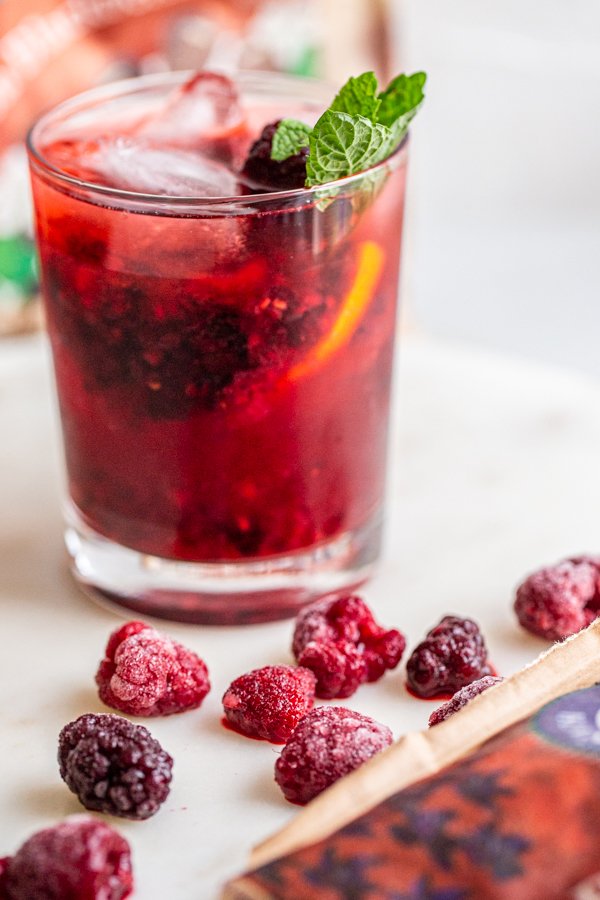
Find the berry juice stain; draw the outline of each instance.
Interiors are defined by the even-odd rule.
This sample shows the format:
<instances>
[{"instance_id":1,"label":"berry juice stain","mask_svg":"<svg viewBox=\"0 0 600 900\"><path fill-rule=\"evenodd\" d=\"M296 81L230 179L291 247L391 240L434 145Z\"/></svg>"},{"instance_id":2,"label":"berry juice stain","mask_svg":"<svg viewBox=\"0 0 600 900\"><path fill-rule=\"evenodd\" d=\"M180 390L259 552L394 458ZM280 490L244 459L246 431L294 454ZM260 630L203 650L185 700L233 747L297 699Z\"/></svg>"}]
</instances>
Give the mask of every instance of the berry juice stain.
<instances>
[{"instance_id":1,"label":"berry juice stain","mask_svg":"<svg viewBox=\"0 0 600 900\"><path fill-rule=\"evenodd\" d=\"M427 696L423 696L416 692L406 680L405 685L405 689L410 696L420 701L427 701L436 703L445 702L451 699L455 692L443 692L438 694Z\"/></svg>"},{"instance_id":2,"label":"berry juice stain","mask_svg":"<svg viewBox=\"0 0 600 900\"><path fill-rule=\"evenodd\" d=\"M261 737L257 735L247 734L239 729L224 716L220 719L222 727L226 730L229 731L248 739L270 744L283 746L286 742L284 741L276 741Z\"/></svg>"}]
</instances>

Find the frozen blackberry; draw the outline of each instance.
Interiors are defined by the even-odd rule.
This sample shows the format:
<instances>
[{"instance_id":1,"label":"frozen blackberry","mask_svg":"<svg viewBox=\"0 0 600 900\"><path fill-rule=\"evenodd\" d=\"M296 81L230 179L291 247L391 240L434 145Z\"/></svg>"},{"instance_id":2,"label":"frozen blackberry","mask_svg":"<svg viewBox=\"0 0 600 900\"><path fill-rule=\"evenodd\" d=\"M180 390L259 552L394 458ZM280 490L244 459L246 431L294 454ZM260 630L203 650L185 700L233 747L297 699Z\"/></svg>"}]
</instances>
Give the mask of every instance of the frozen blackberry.
<instances>
[{"instance_id":1,"label":"frozen blackberry","mask_svg":"<svg viewBox=\"0 0 600 900\"><path fill-rule=\"evenodd\" d=\"M305 668L279 665L254 670L235 679L226 692L222 701L226 719L241 733L279 743L287 741L298 723L314 704L316 678L312 672Z\"/></svg>"},{"instance_id":2,"label":"frozen blackberry","mask_svg":"<svg viewBox=\"0 0 600 900\"><path fill-rule=\"evenodd\" d=\"M145 819L155 814L169 794L173 760L145 728L113 714L85 714L65 726L60 733L58 756L61 777L85 808L131 819Z\"/></svg>"},{"instance_id":3,"label":"frozen blackberry","mask_svg":"<svg viewBox=\"0 0 600 900\"><path fill-rule=\"evenodd\" d=\"M282 190L298 189L304 187L306 179L306 162L309 152L308 147L304 147L296 154L282 161L272 160L271 155L273 138L281 119L266 125L258 138L252 145L240 174L255 186L257 191Z\"/></svg>"},{"instance_id":4,"label":"frozen blackberry","mask_svg":"<svg viewBox=\"0 0 600 900\"><path fill-rule=\"evenodd\" d=\"M520 624L532 634L553 641L561 640L579 631L596 619L600 611L600 558L584 556L562 561L555 565L542 568L528 576L517 589L514 607Z\"/></svg>"},{"instance_id":5,"label":"frozen blackberry","mask_svg":"<svg viewBox=\"0 0 600 900\"><path fill-rule=\"evenodd\" d=\"M484 692L490 687L503 681L502 677L488 675L483 677L460 689L446 702L431 713L428 723L430 727L438 724L450 717L461 709L466 705L476 696Z\"/></svg>"},{"instance_id":6,"label":"frozen blackberry","mask_svg":"<svg viewBox=\"0 0 600 900\"><path fill-rule=\"evenodd\" d=\"M307 606L298 616L293 637L292 650L298 664L312 670L317 678L317 696L323 698L350 697L362 683L376 681L388 670L397 667L405 647L405 639L397 629L386 630L376 622L370 609L359 596L352 595L338 597L329 597Z\"/></svg>"},{"instance_id":7,"label":"frozen blackberry","mask_svg":"<svg viewBox=\"0 0 600 900\"><path fill-rule=\"evenodd\" d=\"M357 768L373 756L391 744L393 739L390 729L369 717L343 707L318 707L303 718L297 726L278 759L275 768L275 779L288 801L304 805L340 778Z\"/></svg>"},{"instance_id":8,"label":"frozen blackberry","mask_svg":"<svg viewBox=\"0 0 600 900\"><path fill-rule=\"evenodd\" d=\"M452 616L445 616L437 626L429 631L424 641L416 647L407 663L407 678L408 684L413 693L424 698L448 695L484 676L492 673L487 657L487 649L482 635L475 621Z\"/></svg>"},{"instance_id":9,"label":"frozen blackberry","mask_svg":"<svg viewBox=\"0 0 600 900\"><path fill-rule=\"evenodd\" d=\"M57 825L36 833L25 842L14 856L0 861L0 897L7 900L122 900L132 894L133 882L130 848L124 838L108 825L89 816L82 815L70 817Z\"/></svg>"},{"instance_id":10,"label":"frozen blackberry","mask_svg":"<svg viewBox=\"0 0 600 900\"><path fill-rule=\"evenodd\" d=\"M96 676L100 699L107 705L131 715L144 716L164 716L199 707L210 689L207 666L196 654L144 623L135 621L127 623L115 631L110 637Z\"/></svg>"}]
</instances>

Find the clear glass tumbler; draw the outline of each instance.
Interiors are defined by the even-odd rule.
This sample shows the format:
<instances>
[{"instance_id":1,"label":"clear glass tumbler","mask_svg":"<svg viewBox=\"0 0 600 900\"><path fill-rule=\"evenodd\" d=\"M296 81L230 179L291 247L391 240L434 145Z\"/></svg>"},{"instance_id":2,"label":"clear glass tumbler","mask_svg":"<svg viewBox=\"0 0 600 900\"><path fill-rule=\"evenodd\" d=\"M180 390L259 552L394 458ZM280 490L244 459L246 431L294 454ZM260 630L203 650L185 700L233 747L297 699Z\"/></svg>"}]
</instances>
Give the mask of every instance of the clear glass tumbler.
<instances>
[{"instance_id":1,"label":"clear glass tumbler","mask_svg":"<svg viewBox=\"0 0 600 900\"><path fill-rule=\"evenodd\" d=\"M219 112L220 124L196 138L200 179L190 158L189 121L182 150L175 114L170 129L147 129L189 74L173 73L125 81L87 92L57 107L36 123L28 137L44 300L60 409L68 483L66 542L75 577L91 591L138 612L189 622L242 623L286 617L317 596L364 582L380 551L407 146L373 169L319 188L251 194L235 180L235 171L264 124L287 115L313 122L332 94L317 82L257 73L239 75L240 115ZM159 134L141 142L138 134Z\"/></svg>"}]
</instances>

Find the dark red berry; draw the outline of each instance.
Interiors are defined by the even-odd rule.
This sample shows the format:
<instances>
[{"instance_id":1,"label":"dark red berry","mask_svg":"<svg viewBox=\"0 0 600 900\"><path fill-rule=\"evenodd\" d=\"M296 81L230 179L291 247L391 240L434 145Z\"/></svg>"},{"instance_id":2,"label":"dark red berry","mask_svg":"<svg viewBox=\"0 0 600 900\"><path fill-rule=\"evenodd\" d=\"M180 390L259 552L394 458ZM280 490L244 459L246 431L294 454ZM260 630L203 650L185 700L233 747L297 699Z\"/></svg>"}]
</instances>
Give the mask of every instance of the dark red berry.
<instances>
[{"instance_id":1,"label":"dark red berry","mask_svg":"<svg viewBox=\"0 0 600 900\"><path fill-rule=\"evenodd\" d=\"M124 838L106 824L89 816L71 816L57 825L36 833L25 842L14 856L2 860L0 864L0 896L9 900L121 900L132 893L133 881L130 848Z\"/></svg>"},{"instance_id":2,"label":"dark red berry","mask_svg":"<svg viewBox=\"0 0 600 900\"><path fill-rule=\"evenodd\" d=\"M62 728L59 738L58 758L61 776L69 788L86 808L130 819L145 819L155 814L169 794L173 760L146 728L119 716L108 714L86 714Z\"/></svg>"},{"instance_id":3,"label":"dark red berry","mask_svg":"<svg viewBox=\"0 0 600 900\"><path fill-rule=\"evenodd\" d=\"M226 718L237 730L247 735L262 738L277 743L285 743L298 723L314 704L316 678L312 672L305 668L279 665L261 668L243 675L234 680L223 697L223 705Z\"/></svg>"},{"instance_id":4,"label":"dark red berry","mask_svg":"<svg viewBox=\"0 0 600 900\"><path fill-rule=\"evenodd\" d=\"M482 635L475 621L446 615L436 627L429 631L424 641L416 647L407 663L407 679L409 687L417 696L427 698L452 693L485 675L490 675L491 671L487 657L487 649Z\"/></svg>"},{"instance_id":5,"label":"dark red berry","mask_svg":"<svg viewBox=\"0 0 600 900\"><path fill-rule=\"evenodd\" d=\"M600 612L600 558L584 556L565 560L555 565L543 568L529 575L517 589L514 607L520 624L531 633L552 641L561 640L579 631L593 621Z\"/></svg>"},{"instance_id":6,"label":"dark red berry","mask_svg":"<svg viewBox=\"0 0 600 900\"><path fill-rule=\"evenodd\" d=\"M362 683L375 681L382 677L386 670L395 668L399 662L405 647L405 639L397 629L386 630L377 624L370 609L360 597L353 595L338 597L329 597L307 606L298 616L293 637L292 651L299 664L311 669L317 677L317 696L323 698L350 697Z\"/></svg>"},{"instance_id":7,"label":"dark red berry","mask_svg":"<svg viewBox=\"0 0 600 900\"><path fill-rule=\"evenodd\" d=\"M8 896L6 884L6 875L9 863L10 863L12 858L7 856L7 857L0 858L0 900L5 900Z\"/></svg>"},{"instance_id":8,"label":"dark red berry","mask_svg":"<svg viewBox=\"0 0 600 900\"><path fill-rule=\"evenodd\" d=\"M83 312L70 286L72 279L76 285L82 270L77 259L60 254L50 263L50 285L56 323L70 352L86 360L85 372L86 386L91 390L117 388L127 392L128 402L139 412L156 420L184 418L193 410L214 408L237 375L256 369L256 360L251 358L247 338L253 326L253 315L226 304L190 293L182 293L174 278L164 290L165 302L159 302L149 287L147 293L125 276L103 280L101 266L94 267L93 280L86 294L88 301ZM223 276L219 275L222 290L227 294Z\"/></svg>"},{"instance_id":9,"label":"dark red berry","mask_svg":"<svg viewBox=\"0 0 600 900\"><path fill-rule=\"evenodd\" d=\"M428 723L430 727L436 725L450 717L461 709L471 700L476 696L485 691L490 687L503 681L502 677L487 675L463 687L454 694L451 699L444 703L431 713Z\"/></svg>"},{"instance_id":10,"label":"dark red berry","mask_svg":"<svg viewBox=\"0 0 600 900\"><path fill-rule=\"evenodd\" d=\"M367 667L363 655L356 645L348 641L330 642L309 642L298 658L299 664L311 670L315 674L317 681L317 695L322 698L343 698L351 696L357 690L359 686L367 681Z\"/></svg>"},{"instance_id":11,"label":"dark red berry","mask_svg":"<svg viewBox=\"0 0 600 900\"><path fill-rule=\"evenodd\" d=\"M132 715L143 716L164 716L199 707L210 688L207 666L196 654L142 622L129 622L117 630L110 636L105 652L105 657L100 664L96 677L100 698L106 705Z\"/></svg>"},{"instance_id":12,"label":"dark red berry","mask_svg":"<svg viewBox=\"0 0 600 900\"><path fill-rule=\"evenodd\" d=\"M286 190L302 188L306 180L306 160L308 156L308 147L303 148L296 154L283 161L276 161L271 158L271 154L273 137L279 125L281 119L265 126L257 140L252 144L242 170L241 175L259 191L272 190Z\"/></svg>"},{"instance_id":13,"label":"dark red berry","mask_svg":"<svg viewBox=\"0 0 600 900\"><path fill-rule=\"evenodd\" d=\"M302 719L284 748L275 765L275 779L288 801L304 805L340 778L356 769L370 758L391 744L393 739L390 729L369 717L350 709L339 707L318 707Z\"/></svg>"}]
</instances>

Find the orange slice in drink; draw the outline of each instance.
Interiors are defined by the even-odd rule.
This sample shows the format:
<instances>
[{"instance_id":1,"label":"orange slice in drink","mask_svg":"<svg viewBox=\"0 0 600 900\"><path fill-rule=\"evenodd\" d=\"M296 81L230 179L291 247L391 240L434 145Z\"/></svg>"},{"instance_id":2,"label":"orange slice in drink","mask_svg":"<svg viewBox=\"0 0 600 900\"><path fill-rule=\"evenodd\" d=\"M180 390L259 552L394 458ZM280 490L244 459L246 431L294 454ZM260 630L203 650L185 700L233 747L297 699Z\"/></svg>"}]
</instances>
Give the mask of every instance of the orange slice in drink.
<instances>
[{"instance_id":1,"label":"orange slice in drink","mask_svg":"<svg viewBox=\"0 0 600 900\"><path fill-rule=\"evenodd\" d=\"M354 280L343 302L339 313L331 329L311 350L306 357L292 367L288 374L288 380L295 381L315 371L342 346L350 340L360 322L364 312L372 299L383 268L384 254L380 246L372 241L366 241L358 247L358 260Z\"/></svg>"}]
</instances>

